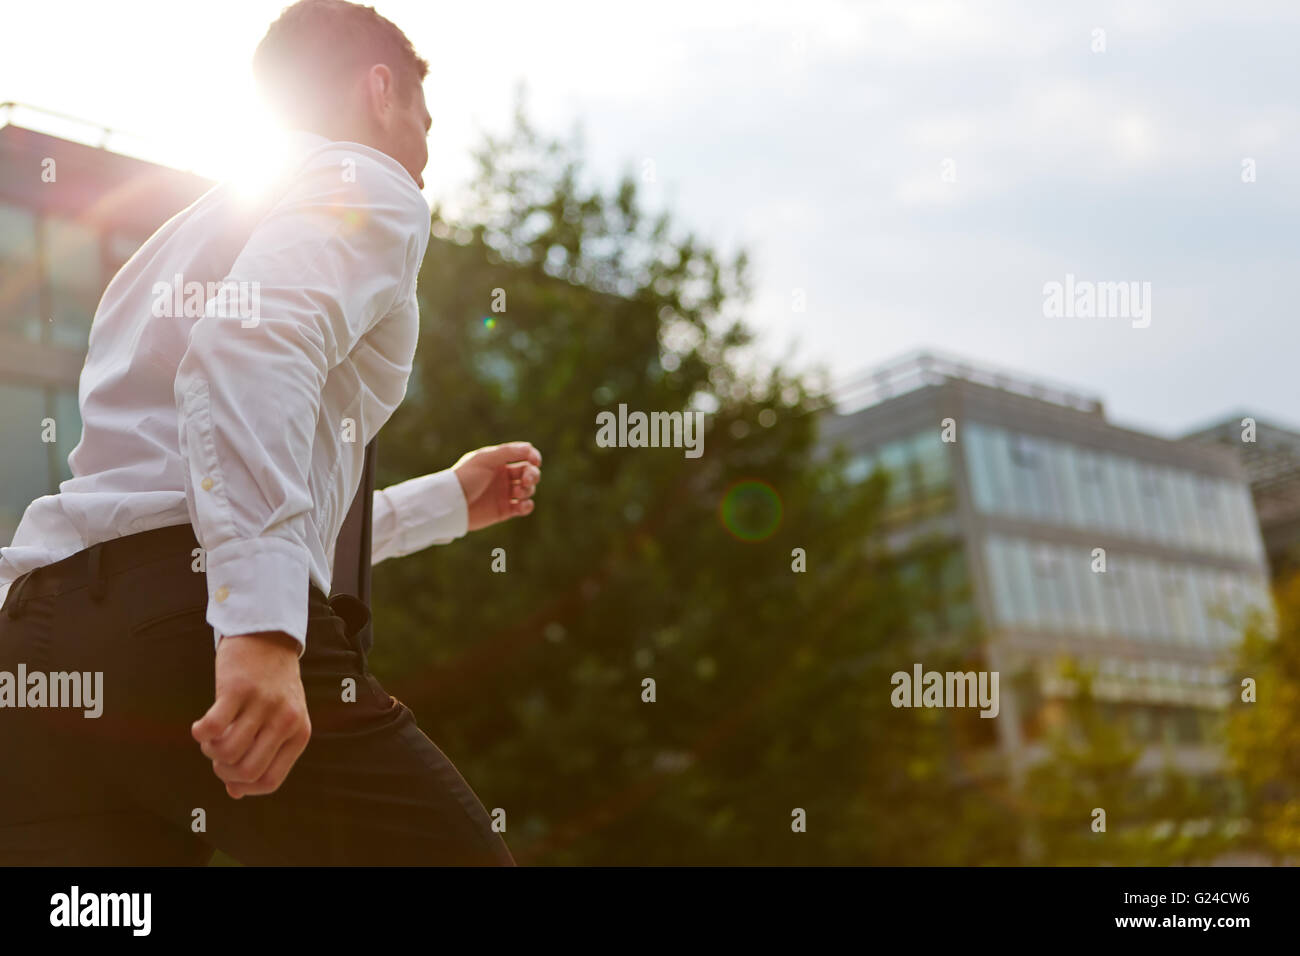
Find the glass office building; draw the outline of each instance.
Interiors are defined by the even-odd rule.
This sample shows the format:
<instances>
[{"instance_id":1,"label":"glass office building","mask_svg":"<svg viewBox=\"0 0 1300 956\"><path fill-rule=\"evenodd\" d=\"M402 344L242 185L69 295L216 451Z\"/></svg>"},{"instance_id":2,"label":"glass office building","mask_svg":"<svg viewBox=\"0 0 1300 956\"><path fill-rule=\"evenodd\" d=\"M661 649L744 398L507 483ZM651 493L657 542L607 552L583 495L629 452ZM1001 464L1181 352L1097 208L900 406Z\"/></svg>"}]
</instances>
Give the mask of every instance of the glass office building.
<instances>
[{"instance_id":1,"label":"glass office building","mask_svg":"<svg viewBox=\"0 0 1300 956\"><path fill-rule=\"evenodd\" d=\"M1215 444L1231 451L1240 461L1247 477L1271 570L1276 579L1300 572L1300 432L1282 427L1249 414L1240 414L1185 436L1186 440Z\"/></svg>"},{"instance_id":2,"label":"glass office building","mask_svg":"<svg viewBox=\"0 0 1300 956\"><path fill-rule=\"evenodd\" d=\"M94 313L107 282L152 232L211 185L199 177L7 122L0 129L0 450L0 539L7 545L27 504L36 497L57 491L59 483L70 476L66 459L81 435L76 391ZM0 120L12 115L11 104L5 104Z\"/></svg>"},{"instance_id":3,"label":"glass office building","mask_svg":"<svg viewBox=\"0 0 1300 956\"><path fill-rule=\"evenodd\" d=\"M1229 669L1242 618L1252 607L1268 615L1267 563L1249 486L1237 457L1221 447L1159 438L1108 423L1101 401L953 360L918 354L868 374L835 413L823 420L823 449L844 445L849 478L862 481L879 470L890 476L884 517L891 540L903 555L917 542L929 550L946 541L947 557L930 574L932 600L917 628L922 634L978 624L989 667L1003 673L1001 744L1019 752L1033 748L1051 701L1066 691L1057 671L1062 656L1072 658L1094 672L1094 692L1142 740L1184 748L1187 763L1212 767L1215 755L1203 751L1208 730L1234 691Z\"/></svg>"}]
</instances>

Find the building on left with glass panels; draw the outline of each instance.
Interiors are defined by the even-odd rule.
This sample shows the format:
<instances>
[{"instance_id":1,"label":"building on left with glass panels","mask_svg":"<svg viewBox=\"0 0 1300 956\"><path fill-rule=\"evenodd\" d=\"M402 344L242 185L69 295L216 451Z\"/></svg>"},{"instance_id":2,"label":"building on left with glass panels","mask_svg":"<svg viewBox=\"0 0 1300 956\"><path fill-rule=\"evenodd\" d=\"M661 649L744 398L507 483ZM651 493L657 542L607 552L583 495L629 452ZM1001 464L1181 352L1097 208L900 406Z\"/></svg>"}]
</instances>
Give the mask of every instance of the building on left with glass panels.
<instances>
[{"instance_id":1,"label":"building on left with glass panels","mask_svg":"<svg viewBox=\"0 0 1300 956\"><path fill-rule=\"evenodd\" d=\"M213 183L198 176L9 122L16 111L15 103L0 108L0 238L0 450L0 541L8 544L29 501L57 491L60 482L70 477L67 461L81 434L77 390L94 312L108 282L134 252L160 225L207 190ZM92 138L105 141L112 131L22 107L75 136L88 129Z\"/></svg>"}]
</instances>

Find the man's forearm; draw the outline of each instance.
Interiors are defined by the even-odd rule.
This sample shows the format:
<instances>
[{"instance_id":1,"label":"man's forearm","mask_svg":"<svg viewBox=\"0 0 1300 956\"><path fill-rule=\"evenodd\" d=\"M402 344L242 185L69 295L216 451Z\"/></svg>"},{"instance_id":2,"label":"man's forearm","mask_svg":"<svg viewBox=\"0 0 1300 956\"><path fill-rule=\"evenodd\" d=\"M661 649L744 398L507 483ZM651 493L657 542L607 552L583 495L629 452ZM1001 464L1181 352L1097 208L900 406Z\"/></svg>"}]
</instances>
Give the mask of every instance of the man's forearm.
<instances>
[{"instance_id":1,"label":"man's forearm","mask_svg":"<svg viewBox=\"0 0 1300 956\"><path fill-rule=\"evenodd\" d=\"M452 469L445 470L424 475L375 491L373 500L372 563L416 552L432 545L450 543L468 532L468 508L460 482Z\"/></svg>"}]
</instances>

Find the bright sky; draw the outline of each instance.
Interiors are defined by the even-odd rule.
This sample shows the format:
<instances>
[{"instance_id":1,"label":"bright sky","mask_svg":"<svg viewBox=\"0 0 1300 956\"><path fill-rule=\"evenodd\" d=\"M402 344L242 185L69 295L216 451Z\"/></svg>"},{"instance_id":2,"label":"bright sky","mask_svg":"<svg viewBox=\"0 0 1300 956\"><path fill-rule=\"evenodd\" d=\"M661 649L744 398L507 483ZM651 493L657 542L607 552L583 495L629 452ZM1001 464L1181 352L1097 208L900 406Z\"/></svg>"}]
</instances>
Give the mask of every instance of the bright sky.
<instances>
[{"instance_id":1,"label":"bright sky","mask_svg":"<svg viewBox=\"0 0 1300 956\"><path fill-rule=\"evenodd\" d=\"M646 198L727 251L743 242L754 255L757 293L749 311L766 355L826 366L837 380L910 349L928 347L1076 386L1105 399L1112 419L1170 434L1240 410L1300 426L1300 324L1285 289L1300 270L1300 5L1288 0L1147 2L769 2L704 0L645 3L379 1L376 8L403 28L433 67L425 91L434 121L426 193L453 205L480 128L505 129L518 83L527 82L532 116L543 128L565 135L581 122L589 160L605 181L652 159L656 174ZM64 112L142 135L117 147L215 176L229 175L255 151L258 138L243 132L256 107L249 66L252 49L284 3L278 0L67 2L11 4L0 43L0 97ZM1069 275L1093 282L1151 282L1150 325L1139 329L1127 318L1045 317L1043 285ZM1254 160L1255 182L1241 181L1246 159ZM1105 52L1093 52L1097 29L1104 30Z\"/></svg>"}]
</instances>

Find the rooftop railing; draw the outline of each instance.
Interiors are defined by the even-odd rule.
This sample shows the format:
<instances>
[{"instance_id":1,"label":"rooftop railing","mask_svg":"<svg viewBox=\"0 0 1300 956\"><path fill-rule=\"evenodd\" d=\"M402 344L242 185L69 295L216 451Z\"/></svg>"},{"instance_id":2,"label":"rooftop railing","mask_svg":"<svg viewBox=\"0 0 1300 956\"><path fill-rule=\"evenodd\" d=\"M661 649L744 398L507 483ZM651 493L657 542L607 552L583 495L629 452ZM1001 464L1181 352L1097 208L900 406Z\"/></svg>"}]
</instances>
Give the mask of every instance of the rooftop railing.
<instances>
[{"instance_id":1,"label":"rooftop railing","mask_svg":"<svg viewBox=\"0 0 1300 956\"><path fill-rule=\"evenodd\" d=\"M961 380L1100 416L1105 408L1099 398L1082 394L1063 387L1024 377L1017 374L926 351L921 351L866 371L836 386L832 391L837 410L845 413L873 406L926 386L942 384L950 380Z\"/></svg>"},{"instance_id":2,"label":"rooftop railing","mask_svg":"<svg viewBox=\"0 0 1300 956\"><path fill-rule=\"evenodd\" d=\"M106 150L148 162L168 166L183 172L193 172L173 147L132 132L61 112L14 101L0 102L0 128L13 125L33 132L68 140L93 148Z\"/></svg>"}]
</instances>

